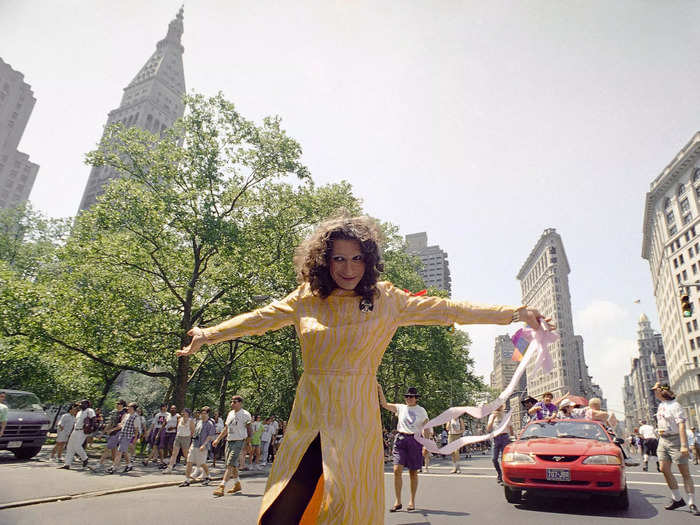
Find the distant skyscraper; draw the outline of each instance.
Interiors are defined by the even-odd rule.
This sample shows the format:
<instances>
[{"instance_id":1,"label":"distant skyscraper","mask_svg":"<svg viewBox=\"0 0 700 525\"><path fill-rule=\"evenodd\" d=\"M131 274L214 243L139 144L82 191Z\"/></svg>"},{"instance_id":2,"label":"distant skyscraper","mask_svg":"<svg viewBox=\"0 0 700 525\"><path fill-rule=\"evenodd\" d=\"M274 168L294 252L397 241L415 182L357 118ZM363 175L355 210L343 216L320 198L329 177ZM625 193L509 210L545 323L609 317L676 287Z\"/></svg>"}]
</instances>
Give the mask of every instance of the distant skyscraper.
<instances>
[{"instance_id":1,"label":"distant skyscraper","mask_svg":"<svg viewBox=\"0 0 700 525\"><path fill-rule=\"evenodd\" d=\"M570 269L561 238L554 228L545 230L520 270L517 277L521 284L523 303L539 310L544 316L552 318L561 336L559 341L550 346L554 366L551 372L544 374L540 371L534 375L534 362L529 364L527 371L528 388L529 394L536 397L549 390L555 397L568 393L588 397L603 397L599 386L592 383L585 360L583 348L583 338L574 334L568 276Z\"/></svg>"},{"instance_id":2,"label":"distant skyscraper","mask_svg":"<svg viewBox=\"0 0 700 525\"><path fill-rule=\"evenodd\" d=\"M451 280L448 257L447 253L441 249L438 245L428 246L427 235L426 231L412 234L406 235L407 249L410 254L418 256L421 260L423 264L423 268L419 273L424 280L427 286L434 287L445 290L451 295Z\"/></svg>"},{"instance_id":3,"label":"distant skyscraper","mask_svg":"<svg viewBox=\"0 0 700 525\"><path fill-rule=\"evenodd\" d=\"M107 126L120 122L127 127L136 126L154 133L159 133L172 126L175 121L183 115L184 109L182 98L186 92L182 56L185 50L180 41L184 31L182 7L176 17L170 22L166 37L158 42L155 51L135 77L124 90L123 96L119 107L108 114ZM80 211L89 208L104 191L106 185L120 174L108 167L92 167L80 206Z\"/></svg>"},{"instance_id":4,"label":"distant skyscraper","mask_svg":"<svg viewBox=\"0 0 700 525\"><path fill-rule=\"evenodd\" d=\"M642 314L639 319L637 337L638 354L632 361L630 374L625 377L625 385L623 391L623 401L625 405L625 426L628 431L638 426L640 420L652 421L655 416L659 403L651 389L655 382L668 382L665 354L661 334L654 332L646 315Z\"/></svg>"},{"instance_id":5,"label":"distant skyscraper","mask_svg":"<svg viewBox=\"0 0 700 525\"><path fill-rule=\"evenodd\" d=\"M684 317L680 307L679 294L681 285L700 282L700 194L700 132L696 132L691 139L652 182L646 195L643 225L642 257L649 262L650 269L661 329L670 385L678 400L686 408L692 425L700 423L699 415L700 407L700 290L691 287L690 294L693 310L691 317Z\"/></svg>"},{"instance_id":6,"label":"distant skyscraper","mask_svg":"<svg viewBox=\"0 0 700 525\"><path fill-rule=\"evenodd\" d=\"M29 160L29 156L17 150L20 141L36 101L30 85L25 82L23 74L16 71L0 58L0 209L14 207L28 199L38 172L39 166Z\"/></svg>"}]
</instances>

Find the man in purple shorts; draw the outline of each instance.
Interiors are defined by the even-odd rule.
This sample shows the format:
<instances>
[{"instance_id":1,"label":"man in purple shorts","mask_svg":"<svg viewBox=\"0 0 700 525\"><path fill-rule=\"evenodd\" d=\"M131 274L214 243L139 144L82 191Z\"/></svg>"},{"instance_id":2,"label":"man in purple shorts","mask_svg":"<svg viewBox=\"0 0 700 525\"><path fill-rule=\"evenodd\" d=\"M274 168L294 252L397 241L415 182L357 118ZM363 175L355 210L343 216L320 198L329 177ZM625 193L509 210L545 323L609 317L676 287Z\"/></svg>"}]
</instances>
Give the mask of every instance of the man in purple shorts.
<instances>
[{"instance_id":1,"label":"man in purple shorts","mask_svg":"<svg viewBox=\"0 0 700 525\"><path fill-rule=\"evenodd\" d=\"M397 432L393 447L394 483L396 497L395 503L389 512L395 512L401 508L402 474L404 466L409 469L410 483L410 499L406 510L411 511L415 509L415 499L418 483L418 473L422 465L422 445L415 440L414 435L417 430L429 420L426 410L417 404L419 396L416 387L410 387L404 395L406 404L388 404L380 385L378 391L380 403L383 408L397 414L398 418L397 427Z\"/></svg>"},{"instance_id":2,"label":"man in purple shorts","mask_svg":"<svg viewBox=\"0 0 700 525\"><path fill-rule=\"evenodd\" d=\"M175 439L179 419L180 415L177 413L177 409L175 405L171 405L169 411L169 415L161 432L159 438L159 447L164 457L170 457ZM162 464L161 468L166 468L166 464Z\"/></svg>"},{"instance_id":3,"label":"man in purple shorts","mask_svg":"<svg viewBox=\"0 0 700 525\"><path fill-rule=\"evenodd\" d=\"M147 466L150 460L156 461L156 457L160 465L164 465L164 452L160 447L160 436L170 414L166 411L167 405L162 403L160 406L160 410L153 418L149 433L148 434L148 442L152 448L148 458L143 461L143 465Z\"/></svg>"},{"instance_id":4,"label":"man in purple shorts","mask_svg":"<svg viewBox=\"0 0 700 525\"><path fill-rule=\"evenodd\" d=\"M100 459L99 467L103 467L105 460L109 457L113 463L114 461L117 447L119 442L120 432L117 428L126 412L126 402L122 400L117 401L115 410L110 416L105 433L108 435L106 447Z\"/></svg>"},{"instance_id":5,"label":"man in purple shorts","mask_svg":"<svg viewBox=\"0 0 700 525\"><path fill-rule=\"evenodd\" d=\"M129 452L129 447L136 436L141 430L141 421L140 416L135 412L138 407L136 403L131 402L127 406L127 412L118 426L119 430L119 439L118 446L113 466L106 471L111 474L118 469L121 461L122 454L126 455L126 465L122 473L127 473L133 469Z\"/></svg>"}]
</instances>

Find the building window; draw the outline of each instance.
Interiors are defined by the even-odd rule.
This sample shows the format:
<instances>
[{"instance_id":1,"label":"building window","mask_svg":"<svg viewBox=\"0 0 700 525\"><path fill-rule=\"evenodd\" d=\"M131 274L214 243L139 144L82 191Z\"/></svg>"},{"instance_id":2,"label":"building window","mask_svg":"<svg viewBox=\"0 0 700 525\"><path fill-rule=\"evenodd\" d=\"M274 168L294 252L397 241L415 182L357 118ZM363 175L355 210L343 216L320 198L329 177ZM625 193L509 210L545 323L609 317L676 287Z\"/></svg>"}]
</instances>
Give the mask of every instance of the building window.
<instances>
[{"instance_id":1,"label":"building window","mask_svg":"<svg viewBox=\"0 0 700 525\"><path fill-rule=\"evenodd\" d=\"M700 182L700 168L696 168L693 173L692 178L692 182L695 183Z\"/></svg>"},{"instance_id":2,"label":"building window","mask_svg":"<svg viewBox=\"0 0 700 525\"><path fill-rule=\"evenodd\" d=\"M692 351L693 350L696 348L695 341L692 339L689 340Z\"/></svg>"},{"instance_id":3,"label":"building window","mask_svg":"<svg viewBox=\"0 0 700 525\"><path fill-rule=\"evenodd\" d=\"M679 254L678 259L680 264L684 264L684 258L682 254Z\"/></svg>"},{"instance_id":4,"label":"building window","mask_svg":"<svg viewBox=\"0 0 700 525\"><path fill-rule=\"evenodd\" d=\"M682 221L683 225L689 224L692 218L692 214L691 213L687 213L682 217ZM686 232L685 237L686 235L686 240L690 240L690 236L689 232Z\"/></svg>"},{"instance_id":5,"label":"building window","mask_svg":"<svg viewBox=\"0 0 700 525\"><path fill-rule=\"evenodd\" d=\"M690 210L690 207L688 198L686 197L680 201L680 205L682 213L684 213Z\"/></svg>"},{"instance_id":6,"label":"building window","mask_svg":"<svg viewBox=\"0 0 700 525\"><path fill-rule=\"evenodd\" d=\"M679 196L683 195L686 191L685 185L682 183L680 183L678 187L677 194Z\"/></svg>"},{"instance_id":7,"label":"building window","mask_svg":"<svg viewBox=\"0 0 700 525\"><path fill-rule=\"evenodd\" d=\"M670 198L666 198L664 202L664 209L668 210L671 206L671 200Z\"/></svg>"},{"instance_id":8,"label":"building window","mask_svg":"<svg viewBox=\"0 0 700 525\"><path fill-rule=\"evenodd\" d=\"M670 236L672 236L676 234L677 233L677 229L676 225L672 225L668 230L669 237Z\"/></svg>"},{"instance_id":9,"label":"building window","mask_svg":"<svg viewBox=\"0 0 700 525\"><path fill-rule=\"evenodd\" d=\"M675 222L675 218L673 210L668 210L666 213L666 221L669 226Z\"/></svg>"},{"instance_id":10,"label":"building window","mask_svg":"<svg viewBox=\"0 0 700 525\"><path fill-rule=\"evenodd\" d=\"M677 258L674 258L673 260L674 268L678 268L678 262Z\"/></svg>"},{"instance_id":11,"label":"building window","mask_svg":"<svg viewBox=\"0 0 700 525\"><path fill-rule=\"evenodd\" d=\"M681 282L681 278L680 274L676 274L676 278L679 285Z\"/></svg>"},{"instance_id":12,"label":"building window","mask_svg":"<svg viewBox=\"0 0 700 525\"><path fill-rule=\"evenodd\" d=\"M692 258L693 254L693 247L690 247L688 250L689 259L690 258Z\"/></svg>"},{"instance_id":13,"label":"building window","mask_svg":"<svg viewBox=\"0 0 700 525\"><path fill-rule=\"evenodd\" d=\"M692 268L693 273L694 275L697 274L697 264L693 263Z\"/></svg>"},{"instance_id":14,"label":"building window","mask_svg":"<svg viewBox=\"0 0 700 525\"><path fill-rule=\"evenodd\" d=\"M686 328L688 333L692 332L691 324L690 322L686 322Z\"/></svg>"}]
</instances>

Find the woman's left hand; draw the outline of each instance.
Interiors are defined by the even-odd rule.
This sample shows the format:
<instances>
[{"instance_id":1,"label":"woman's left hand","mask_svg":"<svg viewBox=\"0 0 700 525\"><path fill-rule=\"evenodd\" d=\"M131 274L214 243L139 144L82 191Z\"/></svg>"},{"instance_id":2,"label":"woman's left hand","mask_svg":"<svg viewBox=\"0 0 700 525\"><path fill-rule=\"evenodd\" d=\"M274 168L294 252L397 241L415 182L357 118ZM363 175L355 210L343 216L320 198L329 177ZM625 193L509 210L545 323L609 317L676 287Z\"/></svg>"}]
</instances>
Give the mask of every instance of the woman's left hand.
<instances>
[{"instance_id":1,"label":"woman's left hand","mask_svg":"<svg viewBox=\"0 0 700 525\"><path fill-rule=\"evenodd\" d=\"M551 318L545 318L537 309L525 307L520 310L519 311L520 320L528 325L531 329L537 330L541 328L540 321L544 320L546 328L549 330L553 330L557 327L551 323Z\"/></svg>"}]
</instances>

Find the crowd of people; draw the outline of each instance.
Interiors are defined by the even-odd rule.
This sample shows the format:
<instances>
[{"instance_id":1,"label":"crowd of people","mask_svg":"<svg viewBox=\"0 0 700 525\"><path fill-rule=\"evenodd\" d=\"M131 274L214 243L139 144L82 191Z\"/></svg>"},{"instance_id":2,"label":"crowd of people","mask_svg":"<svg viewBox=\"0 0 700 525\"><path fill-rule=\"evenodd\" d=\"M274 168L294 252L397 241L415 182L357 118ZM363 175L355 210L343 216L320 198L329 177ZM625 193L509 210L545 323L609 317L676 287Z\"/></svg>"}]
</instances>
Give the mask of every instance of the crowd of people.
<instances>
[{"instance_id":1,"label":"crowd of people","mask_svg":"<svg viewBox=\"0 0 700 525\"><path fill-rule=\"evenodd\" d=\"M217 461L223 460L226 468L222 487L230 479L234 482L233 492L241 491L238 470L263 470L267 464L272 462L284 435L285 423L274 416L253 416L243 408L243 397L236 395L231 399L231 410L224 420L219 412L204 406L196 410L185 408L179 412L175 405L161 404L159 411L148 418L137 403L117 400L113 410L104 418L101 409L93 409L87 399L71 405L58 421L56 427L56 442L49 457L64 464L59 468L69 470L76 456L80 459L83 468L88 467L89 461L86 448L91 448L94 441L104 439L105 447L94 470L104 470L107 474L131 472L138 457L144 466L155 464L166 474L172 474L179 463L183 464L185 477L181 486L187 487L194 478L206 485L210 483L209 466L215 467Z\"/></svg>"}]
</instances>

